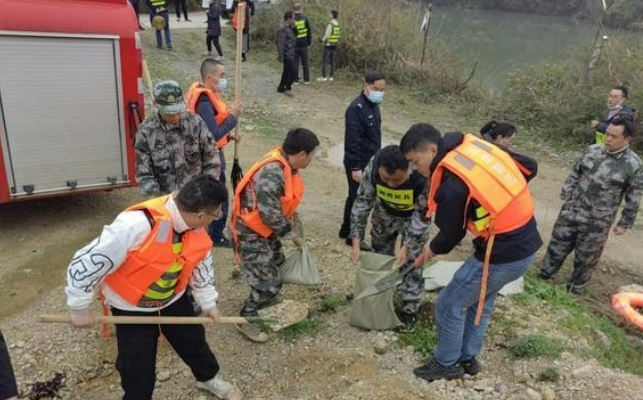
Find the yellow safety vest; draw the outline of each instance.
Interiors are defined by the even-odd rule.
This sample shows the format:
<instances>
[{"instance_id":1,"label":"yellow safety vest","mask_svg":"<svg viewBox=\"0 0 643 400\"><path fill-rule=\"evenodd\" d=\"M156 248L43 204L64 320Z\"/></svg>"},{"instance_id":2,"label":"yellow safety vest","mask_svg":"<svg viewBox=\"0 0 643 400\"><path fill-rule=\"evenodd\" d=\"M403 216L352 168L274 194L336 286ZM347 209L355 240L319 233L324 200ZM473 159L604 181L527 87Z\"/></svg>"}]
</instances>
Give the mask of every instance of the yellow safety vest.
<instances>
[{"instance_id":1,"label":"yellow safety vest","mask_svg":"<svg viewBox=\"0 0 643 400\"><path fill-rule=\"evenodd\" d=\"M300 39L307 38L308 33L308 29L306 27L306 18L302 18L295 21L295 25L297 33L296 39Z\"/></svg>"},{"instance_id":2,"label":"yellow safety vest","mask_svg":"<svg viewBox=\"0 0 643 400\"><path fill-rule=\"evenodd\" d=\"M339 26L340 25L334 25L333 23L331 34L327 42L327 43L331 45L335 45L339 43L341 36L341 30Z\"/></svg>"}]
</instances>

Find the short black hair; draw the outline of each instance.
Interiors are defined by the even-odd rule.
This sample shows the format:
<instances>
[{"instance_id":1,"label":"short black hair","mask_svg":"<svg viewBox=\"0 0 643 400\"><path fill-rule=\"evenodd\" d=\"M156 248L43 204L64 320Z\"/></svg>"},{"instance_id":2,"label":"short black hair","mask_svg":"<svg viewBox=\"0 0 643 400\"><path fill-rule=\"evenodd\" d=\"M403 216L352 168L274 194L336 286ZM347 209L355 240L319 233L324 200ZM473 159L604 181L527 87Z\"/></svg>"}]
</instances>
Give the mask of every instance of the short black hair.
<instances>
[{"instance_id":1,"label":"short black hair","mask_svg":"<svg viewBox=\"0 0 643 400\"><path fill-rule=\"evenodd\" d=\"M432 125L427 123L419 123L410 127L401 140L400 145L400 150L403 154L407 154L412 151L424 151L431 144L441 145L442 137L440 131Z\"/></svg>"},{"instance_id":2,"label":"short black hair","mask_svg":"<svg viewBox=\"0 0 643 400\"><path fill-rule=\"evenodd\" d=\"M228 201L228 193L225 185L211 175L200 175L186 183L180 190L175 199L178 209L184 212L198 212L206 210L211 210L215 209Z\"/></svg>"},{"instance_id":3,"label":"short black hair","mask_svg":"<svg viewBox=\"0 0 643 400\"><path fill-rule=\"evenodd\" d=\"M612 88L615 90L620 90L623 94L624 98L628 98L629 94L629 89L624 85L618 85Z\"/></svg>"},{"instance_id":4,"label":"short black hair","mask_svg":"<svg viewBox=\"0 0 643 400\"><path fill-rule=\"evenodd\" d=\"M337 19L339 14L337 10L331 10L331 14L334 19Z\"/></svg>"},{"instance_id":5,"label":"short black hair","mask_svg":"<svg viewBox=\"0 0 643 400\"><path fill-rule=\"evenodd\" d=\"M220 66L224 66L225 65L221 62L212 58L208 58L204 59L201 65L200 72L201 78L203 81L208 73L213 74L218 67Z\"/></svg>"},{"instance_id":6,"label":"short black hair","mask_svg":"<svg viewBox=\"0 0 643 400\"><path fill-rule=\"evenodd\" d=\"M307 154L309 154L315 150L320 144L319 140L313 132L305 128L297 128L289 131L283 143L282 148L287 155L294 155L303 151Z\"/></svg>"},{"instance_id":7,"label":"short black hair","mask_svg":"<svg viewBox=\"0 0 643 400\"><path fill-rule=\"evenodd\" d=\"M366 84L372 84L376 81L385 79L384 73L378 70L369 70L365 72L364 80Z\"/></svg>"},{"instance_id":8,"label":"short black hair","mask_svg":"<svg viewBox=\"0 0 643 400\"><path fill-rule=\"evenodd\" d=\"M409 162L404 156L401 152L399 146L395 145L390 145L385 147L380 150L377 156L377 168L383 167L388 174L394 174L398 170L408 170L409 166Z\"/></svg>"},{"instance_id":9,"label":"short black hair","mask_svg":"<svg viewBox=\"0 0 643 400\"><path fill-rule=\"evenodd\" d=\"M291 11L286 11L284 14L284 21L288 20L292 18L293 18L293 12Z\"/></svg>"},{"instance_id":10,"label":"short black hair","mask_svg":"<svg viewBox=\"0 0 643 400\"><path fill-rule=\"evenodd\" d=\"M507 122L492 120L480 129L480 133L485 139L490 140L494 140L499 137L504 137L502 138L510 137L516 133L516 128L514 125Z\"/></svg>"},{"instance_id":11,"label":"short black hair","mask_svg":"<svg viewBox=\"0 0 643 400\"><path fill-rule=\"evenodd\" d=\"M636 133L636 129L635 118L634 114L627 112L620 112L613 117L610 121L610 125L620 126L624 126L624 135L627 137L634 137Z\"/></svg>"}]
</instances>

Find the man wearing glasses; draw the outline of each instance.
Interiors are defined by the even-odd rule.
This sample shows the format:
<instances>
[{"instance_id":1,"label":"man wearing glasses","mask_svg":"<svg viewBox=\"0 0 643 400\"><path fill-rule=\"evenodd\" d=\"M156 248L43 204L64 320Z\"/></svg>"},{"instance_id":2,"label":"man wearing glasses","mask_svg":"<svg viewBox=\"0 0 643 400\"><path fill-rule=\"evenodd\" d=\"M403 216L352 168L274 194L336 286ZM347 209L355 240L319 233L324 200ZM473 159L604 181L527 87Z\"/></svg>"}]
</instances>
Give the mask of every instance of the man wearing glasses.
<instances>
[{"instance_id":1,"label":"man wearing glasses","mask_svg":"<svg viewBox=\"0 0 643 400\"><path fill-rule=\"evenodd\" d=\"M606 130L604 143L590 145L576 163L563 185L561 198L564 202L552 233L552 237L542 262L539 277L545 280L551 279L560 269L566 257L574 250L575 254L573 270L567 284L569 293L579 294L590 279L599 262L611 228L621 202L625 202L620 218L613 230L614 235L622 235L634 225L643 191L643 168L641 160L629 146L635 133L634 115L624 112L612 118Z\"/></svg>"}]
</instances>

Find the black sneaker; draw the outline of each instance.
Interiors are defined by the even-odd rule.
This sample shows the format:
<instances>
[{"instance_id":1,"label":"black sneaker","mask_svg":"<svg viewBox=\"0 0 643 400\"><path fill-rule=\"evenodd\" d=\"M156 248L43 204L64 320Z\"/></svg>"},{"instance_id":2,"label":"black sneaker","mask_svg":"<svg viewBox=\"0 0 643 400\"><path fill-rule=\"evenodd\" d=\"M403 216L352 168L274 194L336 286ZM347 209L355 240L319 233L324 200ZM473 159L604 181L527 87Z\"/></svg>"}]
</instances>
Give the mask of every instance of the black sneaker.
<instances>
[{"instance_id":1,"label":"black sneaker","mask_svg":"<svg viewBox=\"0 0 643 400\"><path fill-rule=\"evenodd\" d=\"M246 62L247 61L246 54L244 53L242 53L242 62Z\"/></svg>"},{"instance_id":2,"label":"black sneaker","mask_svg":"<svg viewBox=\"0 0 643 400\"><path fill-rule=\"evenodd\" d=\"M586 284L578 285L570 282L566 284L566 288L568 293L574 295L581 295L586 294L586 290L584 288Z\"/></svg>"},{"instance_id":3,"label":"black sneaker","mask_svg":"<svg viewBox=\"0 0 643 400\"><path fill-rule=\"evenodd\" d=\"M399 328L402 330L412 330L416 323L416 313L400 312L398 314L398 318L402 323L403 325Z\"/></svg>"},{"instance_id":4,"label":"black sneaker","mask_svg":"<svg viewBox=\"0 0 643 400\"><path fill-rule=\"evenodd\" d=\"M420 367L414 369L414 373L417 377L425 380L431 382L442 379L449 380L461 378L463 377L465 372L463 366L458 363L451 366L443 366L432 358L428 363Z\"/></svg>"},{"instance_id":5,"label":"black sneaker","mask_svg":"<svg viewBox=\"0 0 643 400\"><path fill-rule=\"evenodd\" d=\"M462 366L464 370L464 373L473 376L477 375L481 371L481 367L479 363L475 357L471 358L472 359L462 361L462 360L459 362Z\"/></svg>"},{"instance_id":6,"label":"black sneaker","mask_svg":"<svg viewBox=\"0 0 643 400\"><path fill-rule=\"evenodd\" d=\"M345 239L349 236L350 232L340 229L338 235L340 239Z\"/></svg>"}]
</instances>

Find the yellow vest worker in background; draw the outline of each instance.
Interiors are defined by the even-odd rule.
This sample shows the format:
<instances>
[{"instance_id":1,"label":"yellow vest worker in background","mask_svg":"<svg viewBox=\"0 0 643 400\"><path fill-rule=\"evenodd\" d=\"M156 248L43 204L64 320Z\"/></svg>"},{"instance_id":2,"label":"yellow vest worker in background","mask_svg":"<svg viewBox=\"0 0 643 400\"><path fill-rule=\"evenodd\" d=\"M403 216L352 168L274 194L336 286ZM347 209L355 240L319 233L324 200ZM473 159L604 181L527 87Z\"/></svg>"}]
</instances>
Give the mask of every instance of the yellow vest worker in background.
<instances>
[{"instance_id":1,"label":"yellow vest worker in background","mask_svg":"<svg viewBox=\"0 0 643 400\"><path fill-rule=\"evenodd\" d=\"M440 292L435 309L438 338L438 344L433 357L427 364L414 370L415 375L428 381L461 378L464 374L475 375L481 370L477 360L498 292L507 284L521 277L532 264L535 253L542 244L534 216L534 204L525 177L509 154L498 147L474 136L455 133L443 136L430 124L416 124L410 128L401 140L400 149L422 175L431 179L428 207L429 215L440 231L425 247L423 256L417 262L429 261L436 254L448 254L466 235L468 229L474 236L474 254L458 269L450 283Z\"/></svg>"},{"instance_id":2,"label":"yellow vest worker in background","mask_svg":"<svg viewBox=\"0 0 643 400\"><path fill-rule=\"evenodd\" d=\"M312 161L319 144L318 138L312 131L302 128L289 131L281 147L271 151L249 169L236 188L232 215L229 227L235 241L235 252L244 277L250 288L250 294L240 312L240 316L258 316L257 310L271 305L275 300L282 287L282 279L279 267L285 259L282 249L281 239L292 230L297 208L303 198L304 186L299 170L307 168ZM237 327L251 341L266 342L269 337L253 324L244 324ZM296 245L301 245L298 239L294 239Z\"/></svg>"},{"instance_id":3,"label":"yellow vest worker in background","mask_svg":"<svg viewBox=\"0 0 643 400\"><path fill-rule=\"evenodd\" d=\"M212 221L221 217L221 204L229 199L224 185L211 176L204 175L191 180L177 193L149 200L129 208L120 214L113 223L105 227L100 236L75 254L68 268L66 293L72 324L81 327L93 326L94 318L89 308L99 284L107 304L114 316L194 316L194 309L186 294L186 288L190 285L194 297L206 315L216 321L219 317L216 301L218 294L213 284L214 274L210 252L212 244L204 228ZM151 400L156 380L155 372L158 337L162 333L180 357L191 369L197 381L197 387L208 391L223 399L240 400L242 395L234 385L220 378L218 362L206 342L204 326L200 325L116 325L118 352L116 367L121 377L121 385L125 393L122 400Z\"/></svg>"}]
</instances>

